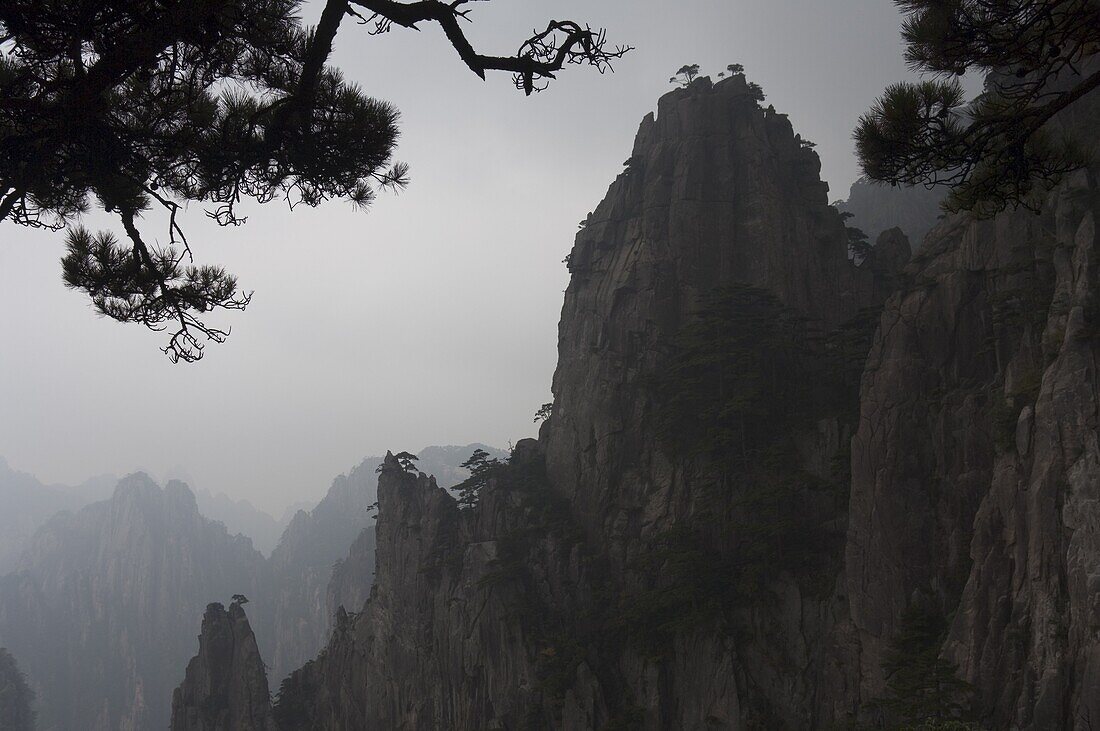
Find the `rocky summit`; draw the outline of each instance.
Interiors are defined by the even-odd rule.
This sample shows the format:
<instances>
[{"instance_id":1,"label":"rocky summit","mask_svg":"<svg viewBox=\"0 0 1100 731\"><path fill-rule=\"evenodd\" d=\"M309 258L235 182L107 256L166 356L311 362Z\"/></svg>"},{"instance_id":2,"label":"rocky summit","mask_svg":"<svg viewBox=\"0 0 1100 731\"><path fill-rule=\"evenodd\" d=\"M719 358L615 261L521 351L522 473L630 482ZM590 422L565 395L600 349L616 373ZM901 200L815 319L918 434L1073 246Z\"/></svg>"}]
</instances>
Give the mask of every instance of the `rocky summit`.
<instances>
[{"instance_id":1,"label":"rocky summit","mask_svg":"<svg viewBox=\"0 0 1100 731\"><path fill-rule=\"evenodd\" d=\"M185 679L172 696L171 729L201 729L205 731L272 731L276 728L270 714L270 694L264 665L253 633L239 599L233 602L227 611L221 603L210 603L203 617L198 653L187 666Z\"/></svg>"}]
</instances>

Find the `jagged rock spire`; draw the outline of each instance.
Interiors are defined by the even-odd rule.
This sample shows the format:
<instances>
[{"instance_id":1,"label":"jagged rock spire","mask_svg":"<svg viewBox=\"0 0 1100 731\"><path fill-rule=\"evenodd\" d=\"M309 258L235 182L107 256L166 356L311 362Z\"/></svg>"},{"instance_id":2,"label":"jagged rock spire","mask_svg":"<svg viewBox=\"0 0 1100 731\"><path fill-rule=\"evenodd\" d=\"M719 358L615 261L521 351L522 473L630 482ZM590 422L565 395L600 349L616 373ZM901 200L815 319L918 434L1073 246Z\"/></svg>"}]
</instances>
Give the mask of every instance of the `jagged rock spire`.
<instances>
[{"instance_id":1,"label":"jagged rock spire","mask_svg":"<svg viewBox=\"0 0 1100 731\"><path fill-rule=\"evenodd\" d=\"M268 683L264 665L246 615L240 603L234 601L227 611L221 603L208 604L203 620L198 653L188 664L185 679L173 694L171 731L275 731Z\"/></svg>"}]
</instances>

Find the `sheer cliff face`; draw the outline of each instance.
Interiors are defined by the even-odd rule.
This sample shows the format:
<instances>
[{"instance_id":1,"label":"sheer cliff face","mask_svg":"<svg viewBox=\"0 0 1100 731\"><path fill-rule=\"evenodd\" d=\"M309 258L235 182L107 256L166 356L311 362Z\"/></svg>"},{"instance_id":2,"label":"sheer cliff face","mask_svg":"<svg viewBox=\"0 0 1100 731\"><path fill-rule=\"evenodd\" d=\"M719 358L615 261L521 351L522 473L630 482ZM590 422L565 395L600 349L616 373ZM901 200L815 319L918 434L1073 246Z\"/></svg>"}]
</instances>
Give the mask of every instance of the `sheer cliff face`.
<instances>
[{"instance_id":1,"label":"sheer cliff face","mask_svg":"<svg viewBox=\"0 0 1100 731\"><path fill-rule=\"evenodd\" d=\"M240 593L256 595L265 582L266 562L247 539L229 536L223 526L200 517L192 494L183 483L171 482L162 490L140 473L121 480L111 500L90 505L77 513L57 515L36 534L25 553L19 572L4 578L0 593L0 642L16 655L39 697L42 727L62 729L144 729L162 726L168 720L172 688L177 684L183 665L192 654L198 617L209 598Z\"/></svg>"},{"instance_id":2,"label":"sheer cliff face","mask_svg":"<svg viewBox=\"0 0 1100 731\"><path fill-rule=\"evenodd\" d=\"M333 567L327 590L326 606L327 610L326 619L333 618L340 607L352 612L358 612L367 601L374 578L376 559L376 528L372 525L362 531L351 546L346 557L338 561Z\"/></svg>"},{"instance_id":3,"label":"sheer cliff face","mask_svg":"<svg viewBox=\"0 0 1100 731\"><path fill-rule=\"evenodd\" d=\"M904 725L868 704L889 694L883 665L914 607L937 617L921 657L973 684L973 709L984 728L1087 730L1100 718L1100 424L1096 366L1100 340L1100 169L1079 172L1053 192L1040 215L1011 211L989 222L951 216L930 233L917 258L906 265L910 244L899 231L886 231L863 267L847 264L843 223L825 203L813 153L802 148L783 117L759 109L737 77L714 87L704 81L662 99L659 116L643 122L630 164L577 238L561 327L553 413L537 441L520 441L509 465L491 473L476 507L464 509L424 475L406 474L392 457L380 477L376 583L361 614L340 613L326 650L287 680L274 713L281 728L323 728L790 729ZM721 319L706 320L737 379L701 382L743 415L717 443L755 459L725 467L713 450L671 449L659 384L668 372L695 379L716 352L705 339L694 360L677 359L711 292L739 285L734 294L758 307L741 325L760 335L754 352L777 352L797 368L850 345L863 378L853 386L831 387L827 368L803 388L776 369L762 371ZM747 411L763 377L796 390L809 403L800 419L784 421L783 409ZM1093 130L1100 99L1058 120L1072 130ZM759 323L798 323L806 348L773 337ZM870 305L873 339L838 340L859 332Z\"/></svg>"},{"instance_id":4,"label":"sheer cliff face","mask_svg":"<svg viewBox=\"0 0 1100 731\"><path fill-rule=\"evenodd\" d=\"M310 512L301 511L294 516L270 558L275 578L272 678L279 679L317 654L327 639L336 610L341 606L353 613L361 608L370 590L374 569L374 504L377 499L377 468L383 463L381 458L370 456L348 474L334 480L325 498ZM476 448L484 448L494 456L505 456L501 451L481 444L464 446L434 446L425 448L419 455L421 469L436 476L441 487L449 487L465 478L467 473L460 466Z\"/></svg>"},{"instance_id":5,"label":"sheer cliff face","mask_svg":"<svg viewBox=\"0 0 1100 731\"><path fill-rule=\"evenodd\" d=\"M320 656L290 677L281 687L275 716L281 728L334 728L343 729L520 728L529 715L538 719L537 709L531 706L539 680L520 614L525 603L519 586L492 580L501 548L496 538L524 528L516 497L495 490L487 491L479 511L461 511L453 498L430 477L406 473L391 458L379 478L379 504L386 517L377 527L378 570L370 598L360 614L339 610L331 639Z\"/></svg>"},{"instance_id":6,"label":"sheer cliff face","mask_svg":"<svg viewBox=\"0 0 1100 731\"><path fill-rule=\"evenodd\" d=\"M483 489L478 507L465 511L427 478L404 475L394 462L380 478L376 582L363 613L342 620L322 655L288 680L286 708L303 708L325 728L604 728L741 728L746 723L807 728L815 714L816 677L827 672L826 658L839 656L826 638L844 603L828 596L839 569L841 546L832 498L808 485L830 482L830 465L842 457L856 403L833 404L793 430L791 495L812 534L821 536L823 582L809 597L806 578L776 570L756 597L746 588L735 608L692 607L699 590L690 562L713 556L730 567L743 536L729 526L739 511L732 496L715 497L716 469L705 457L673 457L658 437L652 379L660 373L681 332L709 296L725 287L745 286L766 294L816 341L852 319L875 300L875 274L848 262L843 221L829 205L816 154L802 145L785 117L758 105L741 76L712 85L706 80L662 98L657 116L643 120L629 165L579 234L568 264L573 274L562 315L553 415L538 442L520 442L510 467ZM685 535L700 545L668 547ZM714 572L699 582L723 580Z\"/></svg>"},{"instance_id":7,"label":"sheer cliff face","mask_svg":"<svg viewBox=\"0 0 1100 731\"><path fill-rule=\"evenodd\" d=\"M239 603L233 602L227 611L221 603L210 603L203 617L198 653L188 664L184 681L175 691L172 701L171 730L176 731L274 731L268 682L256 640L244 611Z\"/></svg>"},{"instance_id":8,"label":"sheer cliff face","mask_svg":"<svg viewBox=\"0 0 1100 731\"><path fill-rule=\"evenodd\" d=\"M1014 211L982 223L955 216L934 230L907 275L908 285L888 302L864 377L860 425L853 444L853 478L847 559L848 593L861 647L862 700L881 692L883 648L897 631L899 613L919 596L936 602L952 623L943 653L977 689L976 707L989 728L1086 729L1100 718L1100 580L1100 460L1097 379L1100 285L1098 278L1100 191L1097 168L1074 175L1050 195L1039 215ZM1100 104L1095 94L1059 120L1066 129L1093 143Z\"/></svg>"},{"instance_id":9,"label":"sheer cliff face","mask_svg":"<svg viewBox=\"0 0 1100 731\"><path fill-rule=\"evenodd\" d=\"M572 278L566 294L559 331L559 359L554 381L554 411L545 433L549 471L555 487L570 496L593 535L661 529L692 508L677 502L674 466L662 462L654 441L653 404L645 383L702 297L723 286L744 284L766 289L797 314L811 319L820 333L836 327L871 303L871 277L848 262L843 221L827 203L828 186L820 180L818 156L801 144L786 116L760 108L740 75L711 86L707 79L662 97L656 116L643 120L627 170L619 176L578 236L569 260Z\"/></svg>"},{"instance_id":10,"label":"sheer cliff face","mask_svg":"<svg viewBox=\"0 0 1100 731\"><path fill-rule=\"evenodd\" d=\"M741 284L769 292L793 316L807 319L810 337L826 338L884 295L870 266L857 268L848 261L843 220L829 205L816 154L802 145L785 116L760 108L739 76L713 86L707 81L662 97L656 117L643 120L629 164L578 236L569 263L573 276L563 304L552 416L542 434L551 486L569 501L593 551L603 558L623 604L649 605L686 588L674 575L676 559L701 553L735 566L747 540L737 525L752 521L744 507L772 476L747 473L722 483L707 459L672 457L657 422L661 396L651 383L708 294ZM796 580L776 564L765 587L733 590L725 601L738 607L714 627L686 620L687 629L666 638L672 655L654 662L639 636L625 641L614 672L603 676L604 691L651 728L749 724L806 727L815 719L820 674L838 675L825 666L845 658L824 639L844 602L811 598L805 581ZM801 487L814 479L832 481L829 465L841 459L852 428L845 418L855 402L854 392L844 404L816 412L816 428L796 427L802 447L791 458L797 497L784 506L809 532L824 534L811 550L823 557L804 561L805 571L826 583L837 574L840 558L828 521L844 523L821 494ZM668 549L669 537L688 531L704 535L689 548ZM743 430L765 432L772 415L763 414ZM588 710L588 723L600 723L599 710Z\"/></svg>"}]
</instances>

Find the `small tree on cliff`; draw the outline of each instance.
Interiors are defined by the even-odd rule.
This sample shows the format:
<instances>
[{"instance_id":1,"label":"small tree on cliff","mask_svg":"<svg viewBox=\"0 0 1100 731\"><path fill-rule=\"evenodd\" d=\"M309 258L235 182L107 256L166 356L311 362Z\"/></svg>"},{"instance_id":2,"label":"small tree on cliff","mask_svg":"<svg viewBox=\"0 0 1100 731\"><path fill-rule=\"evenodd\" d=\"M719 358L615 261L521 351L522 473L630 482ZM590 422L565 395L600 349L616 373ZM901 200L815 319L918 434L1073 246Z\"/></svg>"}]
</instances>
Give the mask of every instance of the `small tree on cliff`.
<instances>
[{"instance_id":1,"label":"small tree on cliff","mask_svg":"<svg viewBox=\"0 0 1100 731\"><path fill-rule=\"evenodd\" d=\"M683 65L676 73L676 74L669 79L670 83L676 83L683 87L689 86L700 74L700 64Z\"/></svg>"},{"instance_id":2,"label":"small tree on cliff","mask_svg":"<svg viewBox=\"0 0 1100 731\"><path fill-rule=\"evenodd\" d=\"M101 315L172 333L164 352L174 361L198 361L207 341L223 342L229 332L206 323L208 312L245 309L251 299L221 267L195 265L179 216L191 202L208 207L207 215L222 226L244 224L237 205L243 200L313 205L340 198L363 208L380 189L404 186L407 168L391 159L397 137L397 112L389 103L370 98L328 63L339 27L351 16L376 36L397 26L439 25L465 65L482 78L492 69L513 73L515 85L527 94L540 90L568 64L588 64L603 72L630 48L609 48L604 32L570 20L554 21L521 43L514 56L485 55L475 50L462 30L474 0L325 0L317 27L303 28L299 16L301 0L113 0L109 2L10 0L0 4L0 220L31 227L68 228L63 269L65 285L86 293ZM75 224L94 204L118 219L123 233L93 233ZM164 214L160 244L142 222L151 209Z\"/></svg>"},{"instance_id":3,"label":"small tree on cliff","mask_svg":"<svg viewBox=\"0 0 1100 731\"><path fill-rule=\"evenodd\" d=\"M933 725L955 722L958 729L971 728L965 721L968 715L973 686L958 678L956 666L940 657L940 651L947 634L948 626L942 612L925 600L919 600L903 612L898 631L887 649L883 665L887 680L885 697L873 701L868 705L886 712L890 721L916 725Z\"/></svg>"},{"instance_id":4,"label":"small tree on cliff","mask_svg":"<svg viewBox=\"0 0 1100 731\"><path fill-rule=\"evenodd\" d=\"M744 67L740 64L731 64L726 67L726 70L718 74L719 79L728 76L732 76L744 73Z\"/></svg>"},{"instance_id":5,"label":"small tree on cliff","mask_svg":"<svg viewBox=\"0 0 1100 731\"><path fill-rule=\"evenodd\" d=\"M872 251L874 247L870 242L866 233L860 229L855 227L846 227L849 257L857 263L862 262Z\"/></svg>"},{"instance_id":6,"label":"small tree on cliff","mask_svg":"<svg viewBox=\"0 0 1100 731\"><path fill-rule=\"evenodd\" d=\"M543 421L548 420L552 414L553 406L553 402L549 402L543 404L535 413L533 421L536 423Z\"/></svg>"},{"instance_id":7,"label":"small tree on cliff","mask_svg":"<svg viewBox=\"0 0 1100 731\"><path fill-rule=\"evenodd\" d=\"M403 451L393 456L402 471L415 474L417 471L417 466L418 456L407 451ZM383 472L386 467L386 461L384 461L376 467L375 472L379 473ZM375 503L372 508L377 507L377 503Z\"/></svg>"},{"instance_id":8,"label":"small tree on cliff","mask_svg":"<svg viewBox=\"0 0 1100 731\"><path fill-rule=\"evenodd\" d=\"M454 488L459 494L458 503L464 507L471 507L476 505L481 491L488 483L491 476L505 464L496 458L489 459L488 452L479 448L460 466L470 471L470 476Z\"/></svg>"},{"instance_id":9,"label":"small tree on cliff","mask_svg":"<svg viewBox=\"0 0 1100 731\"><path fill-rule=\"evenodd\" d=\"M1094 0L1015 0L1006 3L983 0L894 0L906 14L902 30L909 66L935 76L917 83L892 84L859 123L854 135L862 168L870 178L895 184L949 185L952 189L945 205L950 209L992 214L1011 206L1038 207L1042 194L1085 161L1071 140L1054 136L1047 122L1100 86L1100 68L1084 75L1077 72L1100 47L1100 4ZM987 75L984 93L967 105L959 78L970 71Z\"/></svg>"},{"instance_id":10,"label":"small tree on cliff","mask_svg":"<svg viewBox=\"0 0 1100 731\"><path fill-rule=\"evenodd\" d=\"M417 467L416 463L419 459L417 455L404 451L403 451L394 456L404 472L411 473L417 473Z\"/></svg>"}]
</instances>

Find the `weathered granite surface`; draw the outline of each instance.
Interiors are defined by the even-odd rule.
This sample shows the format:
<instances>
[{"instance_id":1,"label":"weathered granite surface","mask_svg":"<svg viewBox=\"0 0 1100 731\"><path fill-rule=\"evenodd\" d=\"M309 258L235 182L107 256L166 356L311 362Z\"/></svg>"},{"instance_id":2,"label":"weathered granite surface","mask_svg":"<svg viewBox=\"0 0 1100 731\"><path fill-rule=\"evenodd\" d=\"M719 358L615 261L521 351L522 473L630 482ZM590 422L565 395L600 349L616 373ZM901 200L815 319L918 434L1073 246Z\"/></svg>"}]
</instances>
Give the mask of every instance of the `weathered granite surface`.
<instances>
[{"instance_id":1,"label":"weathered granite surface","mask_svg":"<svg viewBox=\"0 0 1100 731\"><path fill-rule=\"evenodd\" d=\"M844 602L824 591L808 597L803 580L777 571L764 603L748 596L734 623L744 631L734 637L727 617L673 631L667 650L654 657L647 643L619 614L667 584L664 570L641 572L637 564L659 537L706 511L714 472L704 461L675 462L657 441L651 380L680 330L706 295L725 285L744 284L770 291L816 333L829 333L876 303L876 274L848 261L845 226L838 212L829 205L816 154L801 143L785 116L761 108L741 76L711 86L709 79L663 97L657 114L643 121L629 165L579 234L568 264L573 275L563 309L553 415L537 441L518 444L515 460L543 475L527 483L504 477L484 490L477 508L465 511L426 478L403 474L393 463L380 477L376 575L371 597L362 613L342 620L322 654L293 677L295 706L306 706L319 728L605 728L742 728L746 722L805 727L814 721L817 678L833 655L828 630L844 612ZM823 478L850 435L850 421L838 411L826 413L800 437L802 468ZM729 557L740 540L720 538L714 549ZM810 500L805 511L812 521L819 505Z\"/></svg>"},{"instance_id":2,"label":"weathered granite surface","mask_svg":"<svg viewBox=\"0 0 1100 731\"><path fill-rule=\"evenodd\" d=\"M203 617L198 654L188 663L185 678L172 696L171 731L272 731L276 729L271 714L271 700L265 668L253 633L242 605L234 600L227 611L221 603L209 604Z\"/></svg>"}]
</instances>

